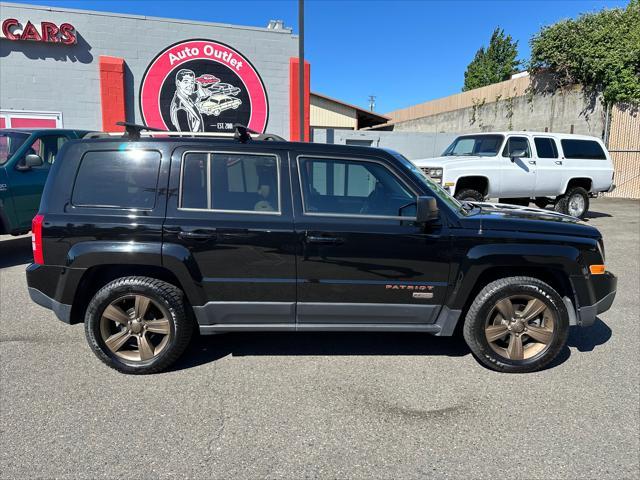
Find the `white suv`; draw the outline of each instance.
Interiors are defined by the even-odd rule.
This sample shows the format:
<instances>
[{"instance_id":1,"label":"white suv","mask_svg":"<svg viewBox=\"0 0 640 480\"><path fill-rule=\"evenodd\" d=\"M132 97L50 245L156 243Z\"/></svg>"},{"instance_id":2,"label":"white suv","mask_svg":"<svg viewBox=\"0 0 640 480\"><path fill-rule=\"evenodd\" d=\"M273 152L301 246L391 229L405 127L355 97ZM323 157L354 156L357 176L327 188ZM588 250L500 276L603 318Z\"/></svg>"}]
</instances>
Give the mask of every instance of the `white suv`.
<instances>
[{"instance_id":1,"label":"white suv","mask_svg":"<svg viewBox=\"0 0 640 480\"><path fill-rule=\"evenodd\" d=\"M609 153L601 140L595 137L567 134L524 132L497 132L458 136L439 158L413 160L427 176L439 183L459 200L482 201L486 198L499 198L502 203L526 205L533 199L540 209L552 203L554 210L583 219L589 207L589 198L600 192L608 192L614 190L613 179L614 169Z\"/></svg>"}]
</instances>

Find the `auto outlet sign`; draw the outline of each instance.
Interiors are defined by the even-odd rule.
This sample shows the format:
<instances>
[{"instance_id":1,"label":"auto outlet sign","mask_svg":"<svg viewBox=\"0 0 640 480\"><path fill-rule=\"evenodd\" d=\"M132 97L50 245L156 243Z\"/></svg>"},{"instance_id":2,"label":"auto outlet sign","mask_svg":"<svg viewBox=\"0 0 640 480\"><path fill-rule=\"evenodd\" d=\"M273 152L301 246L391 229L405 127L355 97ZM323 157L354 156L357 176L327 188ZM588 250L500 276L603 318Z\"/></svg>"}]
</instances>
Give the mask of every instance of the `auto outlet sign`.
<instances>
[{"instance_id":1,"label":"auto outlet sign","mask_svg":"<svg viewBox=\"0 0 640 480\"><path fill-rule=\"evenodd\" d=\"M141 83L140 96L141 114L146 124L152 127L176 131L209 132L232 131L234 123L239 123L259 132L264 132L268 118L268 100L263 82L255 68L241 53L226 45L215 41L198 39L180 42L169 47L157 55L148 66Z\"/></svg>"}]
</instances>

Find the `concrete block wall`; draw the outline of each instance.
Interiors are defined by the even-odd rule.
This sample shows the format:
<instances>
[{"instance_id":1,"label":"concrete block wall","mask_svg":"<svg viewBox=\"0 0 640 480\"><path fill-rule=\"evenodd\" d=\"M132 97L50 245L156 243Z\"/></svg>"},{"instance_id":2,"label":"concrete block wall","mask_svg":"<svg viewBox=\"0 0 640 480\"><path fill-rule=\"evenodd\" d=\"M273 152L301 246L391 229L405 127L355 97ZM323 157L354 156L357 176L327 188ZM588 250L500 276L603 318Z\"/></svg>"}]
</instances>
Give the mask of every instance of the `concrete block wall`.
<instances>
[{"instance_id":1,"label":"concrete block wall","mask_svg":"<svg viewBox=\"0 0 640 480\"><path fill-rule=\"evenodd\" d=\"M601 101L597 98L594 103L578 89L568 91L559 91L553 94L538 94L531 96L526 95L510 98L476 98L474 106L394 123L394 131L431 132L456 132L467 133L493 131L520 130L584 134L603 138L605 127L606 113Z\"/></svg>"},{"instance_id":2,"label":"concrete block wall","mask_svg":"<svg viewBox=\"0 0 640 480\"><path fill-rule=\"evenodd\" d=\"M79 43L72 46L0 39L0 109L47 111L62 111L65 128L102 129L100 95L99 57L103 55L124 58L126 66L125 81L128 121L141 122L138 97L141 79L148 65L158 53L174 43L192 38L205 38L225 43L241 53L254 65L265 85L269 103L268 131L289 138L289 58L297 56L297 39L288 29L280 30L116 14L33 6L0 2L0 15L2 19L15 18L22 22L29 20L36 25L45 20L60 24L66 22L75 25Z\"/></svg>"}]
</instances>

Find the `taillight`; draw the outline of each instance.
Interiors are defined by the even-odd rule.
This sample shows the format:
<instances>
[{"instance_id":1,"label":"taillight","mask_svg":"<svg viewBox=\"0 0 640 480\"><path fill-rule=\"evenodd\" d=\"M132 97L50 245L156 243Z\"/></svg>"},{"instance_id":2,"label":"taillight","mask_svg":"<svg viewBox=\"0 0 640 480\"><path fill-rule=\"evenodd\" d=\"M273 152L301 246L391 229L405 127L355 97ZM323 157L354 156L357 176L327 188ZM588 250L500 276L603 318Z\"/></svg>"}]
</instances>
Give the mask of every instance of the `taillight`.
<instances>
[{"instance_id":1,"label":"taillight","mask_svg":"<svg viewBox=\"0 0 640 480\"><path fill-rule=\"evenodd\" d=\"M42 232L42 227L44 220L44 216L39 214L33 218L32 223L32 247L33 253L34 263L41 265L45 264L44 263L43 255Z\"/></svg>"}]
</instances>

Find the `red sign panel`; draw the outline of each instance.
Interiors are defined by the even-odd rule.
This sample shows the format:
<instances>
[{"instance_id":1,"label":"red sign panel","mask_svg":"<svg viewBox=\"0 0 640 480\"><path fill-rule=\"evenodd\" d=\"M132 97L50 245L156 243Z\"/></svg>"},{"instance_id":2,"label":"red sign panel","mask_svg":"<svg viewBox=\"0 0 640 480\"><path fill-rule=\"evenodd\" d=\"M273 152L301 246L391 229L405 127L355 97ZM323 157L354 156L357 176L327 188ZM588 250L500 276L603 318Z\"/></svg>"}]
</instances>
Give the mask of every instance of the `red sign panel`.
<instances>
[{"instance_id":1,"label":"red sign panel","mask_svg":"<svg viewBox=\"0 0 640 480\"><path fill-rule=\"evenodd\" d=\"M259 132L264 132L268 118L268 101L265 87L256 69L241 53L219 42L208 40L188 40L170 46L155 57L148 67L142 80L140 92L140 106L142 117L147 125L158 128L177 131L209 132L232 131L234 123L239 123Z\"/></svg>"},{"instance_id":2,"label":"red sign panel","mask_svg":"<svg viewBox=\"0 0 640 480\"><path fill-rule=\"evenodd\" d=\"M1 33L1 38L13 41L32 41L48 43L58 43L66 45L72 45L77 43L77 37L74 26L68 23L63 23L59 26L50 22L42 22L37 26L30 21L23 25L16 19L10 18L2 21Z\"/></svg>"},{"instance_id":3,"label":"red sign panel","mask_svg":"<svg viewBox=\"0 0 640 480\"><path fill-rule=\"evenodd\" d=\"M57 123L55 119L37 118L26 118L16 117L11 119L11 128L57 128Z\"/></svg>"}]
</instances>

